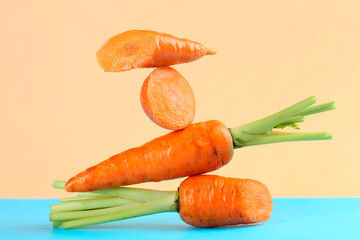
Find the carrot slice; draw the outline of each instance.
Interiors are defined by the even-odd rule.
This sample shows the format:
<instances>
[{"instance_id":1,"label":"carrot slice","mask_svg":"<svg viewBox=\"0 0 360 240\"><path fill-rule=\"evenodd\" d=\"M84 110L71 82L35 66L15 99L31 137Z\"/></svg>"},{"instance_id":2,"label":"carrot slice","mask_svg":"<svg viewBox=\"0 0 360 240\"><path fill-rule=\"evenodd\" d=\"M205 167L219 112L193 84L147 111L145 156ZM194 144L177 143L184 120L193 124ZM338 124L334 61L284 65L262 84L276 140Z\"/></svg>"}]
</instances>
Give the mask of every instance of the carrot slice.
<instances>
[{"instance_id":1,"label":"carrot slice","mask_svg":"<svg viewBox=\"0 0 360 240\"><path fill-rule=\"evenodd\" d=\"M186 39L179 38L168 34L145 30L130 30L114 36L109 39L97 52L97 60L100 66L107 72L117 72L124 71L136 68L146 68L168 66L176 64L191 62L206 55L212 55L216 53L215 51L208 49L201 44L197 42Z\"/></svg>"},{"instance_id":2,"label":"carrot slice","mask_svg":"<svg viewBox=\"0 0 360 240\"><path fill-rule=\"evenodd\" d=\"M143 110L152 121L161 127L172 130L177 130L182 129L190 125L194 119L196 106L194 94L191 87L184 77L176 70L170 67L163 67L161 68L156 68L147 78L142 85L140 97Z\"/></svg>"}]
</instances>

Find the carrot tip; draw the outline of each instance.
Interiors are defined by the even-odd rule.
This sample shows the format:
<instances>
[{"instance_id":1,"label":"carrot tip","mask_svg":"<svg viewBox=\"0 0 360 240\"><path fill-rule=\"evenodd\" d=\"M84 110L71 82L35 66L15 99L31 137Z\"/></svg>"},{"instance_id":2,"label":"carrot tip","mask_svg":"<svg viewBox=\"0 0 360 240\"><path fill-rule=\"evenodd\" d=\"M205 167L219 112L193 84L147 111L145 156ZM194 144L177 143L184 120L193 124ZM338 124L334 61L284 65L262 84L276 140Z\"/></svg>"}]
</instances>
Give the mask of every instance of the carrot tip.
<instances>
[{"instance_id":1,"label":"carrot tip","mask_svg":"<svg viewBox=\"0 0 360 240\"><path fill-rule=\"evenodd\" d=\"M217 52L215 50L209 49L207 47L206 55L215 55Z\"/></svg>"}]
</instances>

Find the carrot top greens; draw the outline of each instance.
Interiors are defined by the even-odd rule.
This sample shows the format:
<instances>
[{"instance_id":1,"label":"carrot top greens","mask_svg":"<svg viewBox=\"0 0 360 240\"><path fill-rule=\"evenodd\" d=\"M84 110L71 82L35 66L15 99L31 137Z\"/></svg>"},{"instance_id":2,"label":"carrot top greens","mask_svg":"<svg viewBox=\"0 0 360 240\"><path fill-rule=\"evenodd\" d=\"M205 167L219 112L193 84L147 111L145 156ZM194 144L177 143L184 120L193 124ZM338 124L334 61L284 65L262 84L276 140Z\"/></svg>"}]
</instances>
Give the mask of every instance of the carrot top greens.
<instances>
[{"instance_id":1,"label":"carrot top greens","mask_svg":"<svg viewBox=\"0 0 360 240\"><path fill-rule=\"evenodd\" d=\"M272 129L282 129L286 127L290 127L299 130L298 123L303 122L305 116L335 109L334 102L330 102L323 104L312 106L316 102L316 98L312 96L289 107L283 110L262 119L246 124L233 128L229 128L233 141L234 148L239 148L247 146L251 146L265 144L282 142L293 141L320 140L332 139L332 135L327 132L296 133L288 133L279 131L275 131Z\"/></svg>"},{"instance_id":2,"label":"carrot top greens","mask_svg":"<svg viewBox=\"0 0 360 240\"><path fill-rule=\"evenodd\" d=\"M162 191L124 187L115 187L117 188L104 189L99 191L78 193L78 197L64 198L60 198L61 203L50 205L51 212L49 218L53 223L53 227L59 227L61 226L65 229L75 228L85 226L109 222L112 221L125 219L157 213L172 211L178 211L178 191ZM53 188L65 189L65 181L56 180L53 184Z\"/></svg>"}]
</instances>

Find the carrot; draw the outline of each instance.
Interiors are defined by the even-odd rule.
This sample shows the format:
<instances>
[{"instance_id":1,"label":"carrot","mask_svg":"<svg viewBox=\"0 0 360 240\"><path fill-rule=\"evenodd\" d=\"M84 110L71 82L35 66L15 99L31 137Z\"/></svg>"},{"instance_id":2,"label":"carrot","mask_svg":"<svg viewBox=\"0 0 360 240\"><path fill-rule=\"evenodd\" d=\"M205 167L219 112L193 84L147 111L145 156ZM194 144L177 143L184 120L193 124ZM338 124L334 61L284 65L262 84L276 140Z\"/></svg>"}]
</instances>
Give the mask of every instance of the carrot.
<instances>
[{"instance_id":1,"label":"carrot","mask_svg":"<svg viewBox=\"0 0 360 240\"><path fill-rule=\"evenodd\" d=\"M81 172L67 181L66 190L70 192L84 192L151 181L158 181L196 175L216 170L229 162L233 155L233 149L257 145L290 141L322 140L331 139L332 135L326 132L302 133L287 133L279 131L273 131L273 128L283 128L287 126L297 128L297 123L302 122L303 118L307 115L334 109L334 102L327 103L311 107L316 101L315 97L310 97L292 106L265 118L233 128L227 128L222 122L214 120L192 124L184 129L171 132L155 139L137 148L133 148L113 156L106 160Z\"/></svg>"},{"instance_id":2,"label":"carrot","mask_svg":"<svg viewBox=\"0 0 360 240\"><path fill-rule=\"evenodd\" d=\"M179 38L168 34L145 30L130 30L114 36L109 39L105 43L97 52L97 60L100 66L107 72L116 72L130 70L136 68L148 68L175 65L176 64L192 62L206 55L212 55L216 53L197 42L186 39Z\"/></svg>"},{"instance_id":3,"label":"carrot","mask_svg":"<svg viewBox=\"0 0 360 240\"><path fill-rule=\"evenodd\" d=\"M184 77L176 70L170 67L160 67L162 68L157 68L147 77L142 86L140 96L142 108L150 119L155 123L161 127L172 130L177 130L182 129L191 124L194 118L196 105L195 101L195 97L191 87Z\"/></svg>"},{"instance_id":4,"label":"carrot","mask_svg":"<svg viewBox=\"0 0 360 240\"><path fill-rule=\"evenodd\" d=\"M254 223L267 221L270 218L273 207L270 192L264 184L258 181L250 179L245 179L229 178L213 175L200 175L187 178L181 184L179 190L180 215L183 221L191 225L198 227L212 227L229 225Z\"/></svg>"},{"instance_id":5,"label":"carrot","mask_svg":"<svg viewBox=\"0 0 360 240\"><path fill-rule=\"evenodd\" d=\"M228 162L232 157L233 153L233 149L230 132L220 121L209 121L200 123L193 124L186 128L181 130L171 132L168 134L155 139L137 148L130 149L116 155L96 165L89 168L70 179L66 184L66 190L70 192L84 192L151 181L158 181L200 174L217 169Z\"/></svg>"},{"instance_id":6,"label":"carrot","mask_svg":"<svg viewBox=\"0 0 360 240\"><path fill-rule=\"evenodd\" d=\"M104 207L94 210L80 211L50 212L50 220L54 222L60 222L64 229L74 228L142 216L147 215L164 212L175 211L179 212L182 220L188 224L197 227L214 227L230 225L255 223L267 221L271 216L273 205L271 196L269 191L265 185L258 181L250 179L245 179L229 178L213 175L200 175L187 178L180 185L178 191L168 192L164 195L139 203L123 204L113 207L108 207L104 202ZM101 199L94 200L101 205L102 201ZM127 190L136 191L136 189L127 188L123 192ZM111 189L115 192L122 187ZM62 205L63 203L54 205Z\"/></svg>"}]
</instances>

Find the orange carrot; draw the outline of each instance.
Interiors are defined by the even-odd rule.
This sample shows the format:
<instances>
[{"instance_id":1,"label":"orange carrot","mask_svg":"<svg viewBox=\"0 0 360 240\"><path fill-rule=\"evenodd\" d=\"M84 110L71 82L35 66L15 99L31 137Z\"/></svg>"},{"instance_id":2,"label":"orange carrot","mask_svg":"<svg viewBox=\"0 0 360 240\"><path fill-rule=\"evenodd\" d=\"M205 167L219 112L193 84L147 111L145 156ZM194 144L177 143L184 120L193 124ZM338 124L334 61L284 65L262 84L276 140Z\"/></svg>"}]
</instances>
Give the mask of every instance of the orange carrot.
<instances>
[{"instance_id":1,"label":"orange carrot","mask_svg":"<svg viewBox=\"0 0 360 240\"><path fill-rule=\"evenodd\" d=\"M155 139L137 148L133 148L118 154L96 165L85 170L69 180L66 184L66 190L70 192L84 192L102 189L151 181L158 181L200 174L217 169L228 162L232 158L233 152L233 147L230 133L226 127L219 121L210 121L206 122L193 124L183 130L173 131L168 134Z\"/></svg>"},{"instance_id":2,"label":"orange carrot","mask_svg":"<svg viewBox=\"0 0 360 240\"><path fill-rule=\"evenodd\" d=\"M196 175L216 170L229 162L233 155L233 148L238 148L257 145L290 141L320 140L331 139L332 135L326 132L308 133L286 133L271 130L275 128L283 128L287 126L297 127L296 123L303 121L303 116L329 110L334 108L334 102L309 107L316 102L315 97L310 97L292 106L270 116L238 127L228 129L224 124L219 121L214 120L192 124L184 129L171 132L153 140L139 147L127 150L83 171L66 182L66 190L70 192L84 192L151 181L158 181Z\"/></svg>"},{"instance_id":3,"label":"orange carrot","mask_svg":"<svg viewBox=\"0 0 360 240\"><path fill-rule=\"evenodd\" d=\"M183 181L180 185L178 191L166 192L158 191L159 196L149 201L142 202L122 203L109 208L104 200L100 199L88 200L87 203L96 204L98 208L94 210L76 211L65 209L66 211L59 212L53 211L55 205L51 206L52 212L50 215L50 220L55 222L59 221L64 229L74 228L125 219L163 212L176 211L180 213L180 216L183 221L195 227L214 227L230 225L255 223L267 221L271 216L273 205L271 196L269 191L265 185L258 181L250 179L245 179L229 178L213 175L199 175L190 177ZM142 197L146 198L147 194L144 189L128 188L121 188L109 189L108 194L115 194L118 198L136 196L137 198ZM57 208L71 207L83 204L71 204L62 203L55 204ZM107 192L100 191L99 193L103 194ZM80 200L79 203L85 203Z\"/></svg>"},{"instance_id":4,"label":"orange carrot","mask_svg":"<svg viewBox=\"0 0 360 240\"><path fill-rule=\"evenodd\" d=\"M206 55L212 55L216 52L206 48L202 44L186 39L179 38L168 34L145 30L130 30L112 37L97 51L97 60L100 66L107 72L116 72L130 70L136 68L146 68L166 66L183 63L187 63L198 59Z\"/></svg>"},{"instance_id":5,"label":"orange carrot","mask_svg":"<svg viewBox=\"0 0 360 240\"><path fill-rule=\"evenodd\" d=\"M147 77L142 86L140 96L142 107L146 114L153 122L162 127L167 129L174 130L182 129L191 124L194 118L196 105L195 101L195 97L191 87L184 77L176 70L170 67L160 67L162 68L157 68Z\"/></svg>"},{"instance_id":6,"label":"orange carrot","mask_svg":"<svg viewBox=\"0 0 360 240\"><path fill-rule=\"evenodd\" d=\"M273 206L270 192L264 184L258 181L250 179L243 179L229 178L212 175L201 175L188 178L180 184L179 193L180 215L183 221L191 225L198 227L211 227L262 222L266 221L270 218Z\"/></svg>"}]
</instances>

